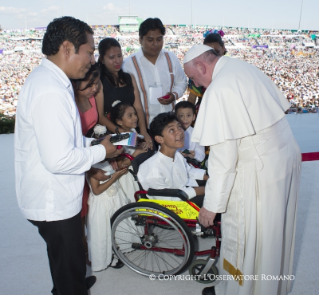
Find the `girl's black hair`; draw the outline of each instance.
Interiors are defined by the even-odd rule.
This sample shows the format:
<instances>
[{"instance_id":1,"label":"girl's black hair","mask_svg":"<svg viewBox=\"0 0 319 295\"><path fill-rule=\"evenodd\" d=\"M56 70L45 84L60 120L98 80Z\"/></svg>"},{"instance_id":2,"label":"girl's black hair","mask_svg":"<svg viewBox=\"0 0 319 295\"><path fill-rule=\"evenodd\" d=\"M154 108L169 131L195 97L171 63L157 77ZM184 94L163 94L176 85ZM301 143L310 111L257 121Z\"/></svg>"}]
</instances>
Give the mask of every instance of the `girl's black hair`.
<instances>
[{"instance_id":1,"label":"girl's black hair","mask_svg":"<svg viewBox=\"0 0 319 295\"><path fill-rule=\"evenodd\" d=\"M116 81L113 75L111 73L102 62L102 60L108 50L112 47L117 47L121 49L121 45L120 44L116 39L108 37L100 41L99 45L98 46L99 54L99 58L98 63L100 67L101 72L101 76L106 77L111 84L115 87L117 87L121 84L132 85L132 80L128 79L128 75L125 75L125 74L121 68L119 72Z\"/></svg>"},{"instance_id":2,"label":"girl's black hair","mask_svg":"<svg viewBox=\"0 0 319 295\"><path fill-rule=\"evenodd\" d=\"M112 123L119 127L121 127L122 126L118 125L117 120L122 120L122 119L127 108L128 107L133 107L136 113L136 110L132 104L124 102L119 102L119 103L115 105L112 109L110 113L110 119Z\"/></svg>"},{"instance_id":3,"label":"girl's black hair","mask_svg":"<svg viewBox=\"0 0 319 295\"><path fill-rule=\"evenodd\" d=\"M75 92L78 91L82 91L92 86L96 79L100 77L100 68L98 64L96 62L95 64L91 66L90 70L88 71L83 79L71 79L72 84ZM88 84L82 89L80 89L81 82L83 82L84 81L88 81Z\"/></svg>"},{"instance_id":4,"label":"girl's black hair","mask_svg":"<svg viewBox=\"0 0 319 295\"><path fill-rule=\"evenodd\" d=\"M211 33L207 35L204 40L203 44L206 45L212 43L217 43L222 47L224 47L224 42L222 40L221 36L219 34L215 33ZM224 55L225 55L227 51L225 49Z\"/></svg>"}]
</instances>

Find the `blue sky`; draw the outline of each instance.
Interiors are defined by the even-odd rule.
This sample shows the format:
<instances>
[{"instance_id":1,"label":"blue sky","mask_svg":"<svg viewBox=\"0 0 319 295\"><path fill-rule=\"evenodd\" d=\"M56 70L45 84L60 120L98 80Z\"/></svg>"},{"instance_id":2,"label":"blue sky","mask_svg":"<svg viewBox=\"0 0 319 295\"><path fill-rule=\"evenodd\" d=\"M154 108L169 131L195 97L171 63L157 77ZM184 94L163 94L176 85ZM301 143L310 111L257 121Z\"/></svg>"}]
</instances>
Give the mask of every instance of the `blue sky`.
<instances>
[{"instance_id":1,"label":"blue sky","mask_svg":"<svg viewBox=\"0 0 319 295\"><path fill-rule=\"evenodd\" d=\"M226 1L206 0L148 0L109 0L0 0L0 23L3 29L46 26L53 18L63 15L70 15L88 22L90 24L117 24L118 20L118 15L129 15L129 6L131 15L137 15L142 18L153 17L160 17L164 24L192 24L202 24L216 26L235 26L255 28L277 28L298 29L301 4L302 0L230 0ZM301 22L301 29L319 30L319 0L303 0L303 10Z\"/></svg>"}]
</instances>

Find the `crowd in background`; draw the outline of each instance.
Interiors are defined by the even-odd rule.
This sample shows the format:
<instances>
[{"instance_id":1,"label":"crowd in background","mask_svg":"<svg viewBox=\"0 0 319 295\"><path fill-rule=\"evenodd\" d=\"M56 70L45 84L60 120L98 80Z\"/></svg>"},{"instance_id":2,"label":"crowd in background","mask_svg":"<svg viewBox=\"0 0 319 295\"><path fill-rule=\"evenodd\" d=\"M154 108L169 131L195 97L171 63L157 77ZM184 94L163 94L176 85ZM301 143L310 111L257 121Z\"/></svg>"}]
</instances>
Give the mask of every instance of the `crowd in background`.
<instances>
[{"instance_id":1,"label":"crowd in background","mask_svg":"<svg viewBox=\"0 0 319 295\"><path fill-rule=\"evenodd\" d=\"M278 86L291 103L291 108L288 112L316 112L319 104L319 49L316 45L316 39L310 38L315 34L310 32L294 32L286 30L245 29L240 28L222 28L224 33L223 40L229 56L246 61L256 66L269 76ZM22 30L0 31L0 113L10 116L14 116L18 100L18 94L28 74L40 63L43 56L41 52L42 38L45 31L41 30ZM189 48L195 44L203 44L203 34L207 31L208 27L190 27L168 26L165 38L165 49L173 51L181 61ZM101 39L107 36L115 38L120 42L123 50L124 58L136 51L140 47L138 33L122 32L115 26L93 26L96 47ZM183 99L187 99L186 92Z\"/></svg>"}]
</instances>

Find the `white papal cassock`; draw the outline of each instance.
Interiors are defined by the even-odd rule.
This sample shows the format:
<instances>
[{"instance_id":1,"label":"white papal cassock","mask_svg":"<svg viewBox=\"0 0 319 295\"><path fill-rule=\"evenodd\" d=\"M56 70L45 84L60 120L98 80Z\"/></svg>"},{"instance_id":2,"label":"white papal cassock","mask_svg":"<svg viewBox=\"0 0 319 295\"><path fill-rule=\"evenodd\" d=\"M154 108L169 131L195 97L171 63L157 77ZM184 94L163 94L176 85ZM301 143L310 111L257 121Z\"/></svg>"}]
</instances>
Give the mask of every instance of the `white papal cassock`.
<instances>
[{"instance_id":1,"label":"white papal cassock","mask_svg":"<svg viewBox=\"0 0 319 295\"><path fill-rule=\"evenodd\" d=\"M264 295L286 294L290 292L291 282L287 276L292 274L296 217L296 207L298 198L301 161L300 149L295 141L285 117L284 111L289 108L289 104L277 87L268 77L255 67L243 61L221 56L215 67L211 83L204 94L191 140L210 147L208 169L210 177L206 186L204 207L210 211L222 213L222 245L219 266L220 275L238 275L238 280L223 280L215 286L216 295ZM245 280L249 276L255 275L255 280ZM270 275L278 279L266 280Z\"/></svg>"}]
</instances>

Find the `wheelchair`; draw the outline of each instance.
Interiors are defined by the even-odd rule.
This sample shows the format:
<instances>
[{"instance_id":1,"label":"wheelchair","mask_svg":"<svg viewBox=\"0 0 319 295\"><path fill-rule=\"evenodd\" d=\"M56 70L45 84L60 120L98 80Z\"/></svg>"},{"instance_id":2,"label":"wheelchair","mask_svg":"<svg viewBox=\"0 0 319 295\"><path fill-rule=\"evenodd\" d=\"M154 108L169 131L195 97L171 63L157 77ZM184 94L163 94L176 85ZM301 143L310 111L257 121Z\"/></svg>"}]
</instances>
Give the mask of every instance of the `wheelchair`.
<instances>
[{"instance_id":1,"label":"wheelchair","mask_svg":"<svg viewBox=\"0 0 319 295\"><path fill-rule=\"evenodd\" d=\"M200 208L189 200L185 192L178 189L166 189L160 190L150 189L147 191L143 190L139 184L140 190L134 193L134 197L137 202L128 204L116 211L111 219L113 251L122 262L132 270L144 276L151 276L156 279L161 275L177 275L184 272L188 267L189 273L197 282L204 283L213 283L218 274L218 270L215 264L220 253L221 239L220 219L215 219L213 227L205 228L199 224L197 219ZM201 251L197 251L196 246L197 237L204 238L214 238L216 243L211 249ZM131 160L134 171L130 171L136 180L138 167L140 163L137 164L132 156L125 154L121 154ZM178 201L165 200L165 197L176 197L182 200ZM161 199L150 199L146 196L154 196L161 197ZM209 256L205 259L199 259L195 260L197 256Z\"/></svg>"}]
</instances>

